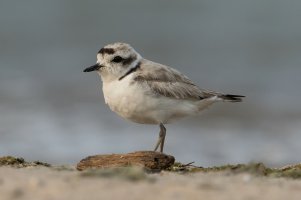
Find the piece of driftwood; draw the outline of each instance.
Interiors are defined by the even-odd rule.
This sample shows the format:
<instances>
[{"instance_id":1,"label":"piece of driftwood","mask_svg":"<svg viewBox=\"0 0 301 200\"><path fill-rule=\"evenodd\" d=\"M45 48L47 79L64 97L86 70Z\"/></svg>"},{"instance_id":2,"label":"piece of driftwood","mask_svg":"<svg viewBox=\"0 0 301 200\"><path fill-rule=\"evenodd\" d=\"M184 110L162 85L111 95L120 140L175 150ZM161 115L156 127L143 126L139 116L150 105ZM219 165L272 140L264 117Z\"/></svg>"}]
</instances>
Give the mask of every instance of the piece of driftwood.
<instances>
[{"instance_id":1,"label":"piece of driftwood","mask_svg":"<svg viewBox=\"0 0 301 200\"><path fill-rule=\"evenodd\" d=\"M165 169L171 166L175 162L175 158L172 156L164 154L159 152L151 151L138 151L133 153L121 154L99 155L90 156L83 159L77 164L77 169L80 170L90 169L113 168L118 167L137 166L142 167L147 170L160 170Z\"/></svg>"}]
</instances>

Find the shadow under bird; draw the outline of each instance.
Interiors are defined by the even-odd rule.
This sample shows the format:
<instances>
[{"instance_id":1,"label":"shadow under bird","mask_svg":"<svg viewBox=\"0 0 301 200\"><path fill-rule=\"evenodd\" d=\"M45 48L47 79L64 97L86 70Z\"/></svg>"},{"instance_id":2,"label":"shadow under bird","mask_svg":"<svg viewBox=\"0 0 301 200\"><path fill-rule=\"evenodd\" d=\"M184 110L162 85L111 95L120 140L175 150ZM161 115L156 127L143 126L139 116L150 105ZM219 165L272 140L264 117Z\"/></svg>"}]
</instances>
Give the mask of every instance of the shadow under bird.
<instances>
[{"instance_id":1,"label":"shadow under bird","mask_svg":"<svg viewBox=\"0 0 301 200\"><path fill-rule=\"evenodd\" d=\"M103 92L106 104L115 112L122 117L134 122L144 124L158 124L160 127L159 138L155 146L154 151L160 146L160 152L163 152L166 129L163 125L183 117L197 114L215 102L241 102L244 96L240 95L224 94L217 92L202 89L197 86L187 77L178 71L170 67L145 59L128 44L124 43L113 43L101 48L97 54L97 60L96 64L85 69L84 72L89 72L96 71L100 76L103 83Z\"/></svg>"}]
</instances>

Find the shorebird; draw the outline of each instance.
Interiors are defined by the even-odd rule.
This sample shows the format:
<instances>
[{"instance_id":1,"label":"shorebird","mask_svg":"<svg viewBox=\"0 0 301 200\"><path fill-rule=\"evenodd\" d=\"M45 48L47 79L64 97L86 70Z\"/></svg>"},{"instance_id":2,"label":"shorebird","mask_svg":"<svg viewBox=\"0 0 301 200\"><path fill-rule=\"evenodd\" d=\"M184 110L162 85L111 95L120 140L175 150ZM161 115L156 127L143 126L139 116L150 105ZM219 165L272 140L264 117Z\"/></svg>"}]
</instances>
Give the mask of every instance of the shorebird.
<instances>
[{"instance_id":1,"label":"shorebird","mask_svg":"<svg viewBox=\"0 0 301 200\"><path fill-rule=\"evenodd\" d=\"M97 54L97 60L96 64L85 69L84 72L89 72L96 71L99 75L103 83L103 92L106 104L115 112L122 117L134 122L144 124L156 124L160 126L159 138L155 146L154 151L160 146L160 152L163 152L166 130L164 125L173 121L187 116L194 115L199 113L210 105L216 102L241 102L244 96L240 95L225 94L200 88L192 82L189 78L178 71L168 66L153 62L144 58L128 44L124 43L115 43L107 45L99 50Z\"/></svg>"}]
</instances>

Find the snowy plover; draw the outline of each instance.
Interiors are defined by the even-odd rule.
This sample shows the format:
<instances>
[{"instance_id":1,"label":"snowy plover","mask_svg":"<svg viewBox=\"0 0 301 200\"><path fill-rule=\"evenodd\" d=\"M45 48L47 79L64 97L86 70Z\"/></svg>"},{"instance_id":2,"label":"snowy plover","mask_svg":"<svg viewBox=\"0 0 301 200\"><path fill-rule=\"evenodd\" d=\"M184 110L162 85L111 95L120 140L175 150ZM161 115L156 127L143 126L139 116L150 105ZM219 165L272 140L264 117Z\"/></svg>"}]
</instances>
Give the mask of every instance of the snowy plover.
<instances>
[{"instance_id":1,"label":"snowy plover","mask_svg":"<svg viewBox=\"0 0 301 200\"><path fill-rule=\"evenodd\" d=\"M166 131L165 124L180 118L198 113L213 103L221 101L236 102L240 102L244 96L238 95L224 94L212 91L201 89L193 83L190 79L173 68L145 59L128 44L124 43L112 43L100 49L97 55L97 60L96 64L85 69L84 72L97 71L101 78L103 83L103 92L106 104L108 104L111 110L123 117L134 122L145 124L158 124L160 128L159 138L154 150L155 152L160 145L160 152L163 152Z\"/></svg>"}]
</instances>

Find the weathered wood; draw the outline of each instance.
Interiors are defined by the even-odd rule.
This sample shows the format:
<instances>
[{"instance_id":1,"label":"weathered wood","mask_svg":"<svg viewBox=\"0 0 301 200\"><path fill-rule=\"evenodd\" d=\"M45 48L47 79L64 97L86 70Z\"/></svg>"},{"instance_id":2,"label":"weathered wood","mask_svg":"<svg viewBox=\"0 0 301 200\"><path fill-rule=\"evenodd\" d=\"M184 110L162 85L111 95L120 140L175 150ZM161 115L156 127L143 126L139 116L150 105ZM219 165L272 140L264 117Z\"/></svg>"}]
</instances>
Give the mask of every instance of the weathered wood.
<instances>
[{"instance_id":1,"label":"weathered wood","mask_svg":"<svg viewBox=\"0 0 301 200\"><path fill-rule=\"evenodd\" d=\"M138 151L133 153L123 154L98 155L96 155L87 157L81 160L77 165L77 169L79 170L103 168L125 167L130 166L137 166L145 168L147 170L160 170L165 169L171 166L175 162L175 158L172 156L164 154L159 152L151 151Z\"/></svg>"}]
</instances>

